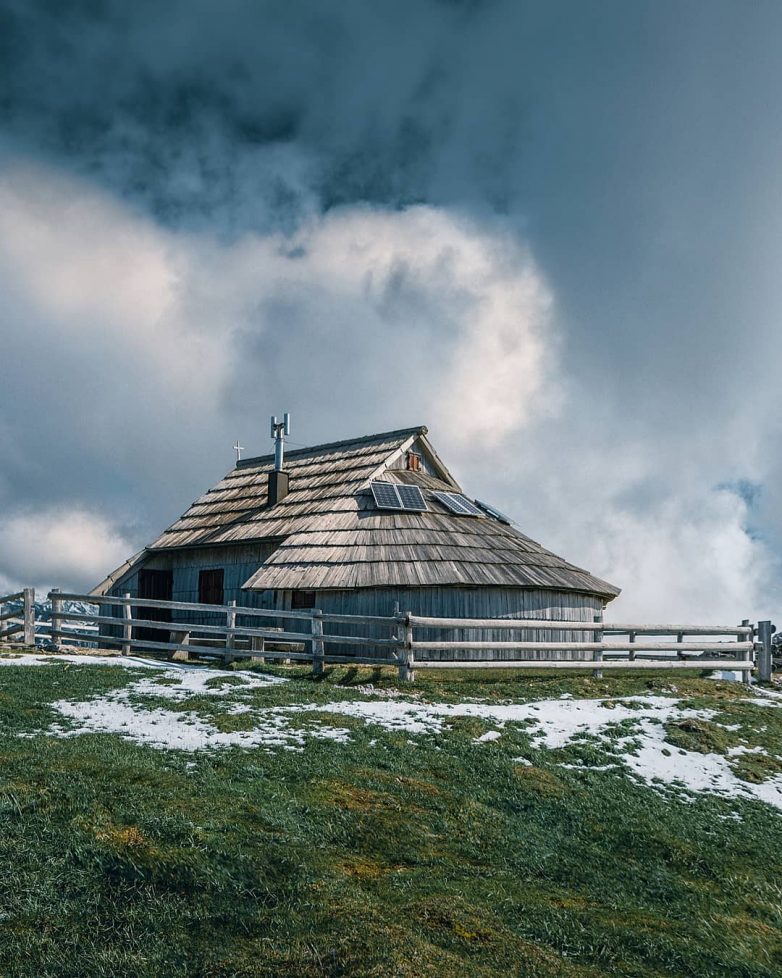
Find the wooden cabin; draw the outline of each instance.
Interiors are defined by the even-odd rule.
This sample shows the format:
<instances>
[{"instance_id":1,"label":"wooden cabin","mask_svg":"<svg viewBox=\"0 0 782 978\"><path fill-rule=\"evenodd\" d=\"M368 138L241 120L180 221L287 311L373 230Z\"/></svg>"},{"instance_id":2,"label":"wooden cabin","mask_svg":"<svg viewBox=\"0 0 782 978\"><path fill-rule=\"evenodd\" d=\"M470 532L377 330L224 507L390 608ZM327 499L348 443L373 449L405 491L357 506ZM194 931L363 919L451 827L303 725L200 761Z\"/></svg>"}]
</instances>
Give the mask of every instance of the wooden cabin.
<instances>
[{"instance_id":1,"label":"wooden cabin","mask_svg":"<svg viewBox=\"0 0 782 978\"><path fill-rule=\"evenodd\" d=\"M466 496L429 441L426 426L366 436L287 452L282 471L275 470L274 454L242 460L151 544L112 573L92 593L218 604L236 600L239 606L274 609L318 609L339 614L391 615L395 608L426 616L486 618L536 618L591 622L620 589L567 562L522 533L510 519L492 507ZM519 634L496 630L469 637L488 640L519 639ZM547 640L576 639L575 633L547 634ZM461 636L456 631L435 636L452 641ZM343 634L358 634L351 626L344 626Z\"/></svg>"}]
</instances>

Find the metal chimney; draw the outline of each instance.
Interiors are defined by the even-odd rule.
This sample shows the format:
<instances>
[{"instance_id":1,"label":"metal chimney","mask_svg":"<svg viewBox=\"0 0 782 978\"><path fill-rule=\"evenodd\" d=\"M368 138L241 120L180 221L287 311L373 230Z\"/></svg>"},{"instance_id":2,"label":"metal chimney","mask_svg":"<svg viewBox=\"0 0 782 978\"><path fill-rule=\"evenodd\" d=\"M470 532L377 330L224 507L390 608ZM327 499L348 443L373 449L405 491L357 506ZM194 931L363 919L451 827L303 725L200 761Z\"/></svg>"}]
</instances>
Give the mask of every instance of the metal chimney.
<instances>
[{"instance_id":1,"label":"metal chimney","mask_svg":"<svg viewBox=\"0 0 782 978\"><path fill-rule=\"evenodd\" d=\"M271 436L275 441L275 471L282 471L284 455L284 442L285 436L289 436L291 431L290 418L290 414L286 412L281 423L276 416L271 416Z\"/></svg>"},{"instance_id":2,"label":"metal chimney","mask_svg":"<svg viewBox=\"0 0 782 978\"><path fill-rule=\"evenodd\" d=\"M274 506L287 496L289 489L289 474L283 471L284 451L284 445L285 437L291 434L290 413L285 413L281 423L276 416L271 416L270 433L275 443L275 457L274 470L268 474L268 506Z\"/></svg>"}]
</instances>

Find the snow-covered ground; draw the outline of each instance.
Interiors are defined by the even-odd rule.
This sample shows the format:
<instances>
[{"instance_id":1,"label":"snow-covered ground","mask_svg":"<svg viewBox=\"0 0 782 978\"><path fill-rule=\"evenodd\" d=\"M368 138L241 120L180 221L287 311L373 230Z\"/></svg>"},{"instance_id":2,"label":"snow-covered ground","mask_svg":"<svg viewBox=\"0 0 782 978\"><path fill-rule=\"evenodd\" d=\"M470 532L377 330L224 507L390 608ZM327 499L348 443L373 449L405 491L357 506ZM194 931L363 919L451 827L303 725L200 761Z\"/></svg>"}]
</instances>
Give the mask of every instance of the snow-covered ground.
<instances>
[{"instance_id":1,"label":"snow-covered ground","mask_svg":"<svg viewBox=\"0 0 782 978\"><path fill-rule=\"evenodd\" d=\"M532 750L555 750L589 742L608 756L594 766L561 762L565 768L606 772L606 776L628 774L654 788L674 789L681 794L707 792L729 798L758 799L782 810L782 775L755 784L738 779L730 763L736 756L758 748L735 747L726 755L686 751L666 741L665 724L685 720L713 720L717 714L712 710L687 708L674 696L636 696L619 699L576 699L571 696L523 703L423 703L416 697L364 687L360 692L372 699L259 707L252 697L255 690L287 680L255 673L237 673L184 664L162 663L131 657L57 655L56 662L109 665L146 670L149 675L131 678L126 687L78 702L63 699L51 704L68 723L52 725L45 734L68 737L92 733L111 733L161 749L196 751L228 747L303 750L309 738L329 739L341 744L350 740L350 730L323 722L323 714L358 719L369 725L427 739L442 732L449 720L460 717L477 717L493 727L476 739L476 749L488 749L519 725L530 738ZM164 708L158 700L182 701L201 696L220 699L221 714L243 714L247 729L224 731L196 712ZM44 655L28 654L0 659L0 665L42 665L54 660ZM782 694L758 693L747 700L758 706L782 709ZM528 758L518 757L516 763L529 764Z\"/></svg>"}]
</instances>

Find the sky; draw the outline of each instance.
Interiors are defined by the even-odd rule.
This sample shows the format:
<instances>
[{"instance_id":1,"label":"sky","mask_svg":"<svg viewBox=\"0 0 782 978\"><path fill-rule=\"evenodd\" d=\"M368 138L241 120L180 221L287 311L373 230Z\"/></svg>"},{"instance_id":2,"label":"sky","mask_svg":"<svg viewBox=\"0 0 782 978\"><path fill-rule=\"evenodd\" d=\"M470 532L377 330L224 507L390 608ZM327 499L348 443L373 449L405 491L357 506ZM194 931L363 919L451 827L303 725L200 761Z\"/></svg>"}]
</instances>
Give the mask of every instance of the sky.
<instances>
[{"instance_id":1,"label":"sky","mask_svg":"<svg viewBox=\"0 0 782 978\"><path fill-rule=\"evenodd\" d=\"M232 466L237 437L251 455L269 452L268 415L292 412L292 447L421 424L468 493L496 504L545 546L623 588L608 617L728 623L775 616L782 603L782 527L779 370L782 353L782 60L778 55L782 7L777 1L443 0L155 0L0 0L0 592L18 584L86 589L151 539Z\"/></svg>"}]
</instances>

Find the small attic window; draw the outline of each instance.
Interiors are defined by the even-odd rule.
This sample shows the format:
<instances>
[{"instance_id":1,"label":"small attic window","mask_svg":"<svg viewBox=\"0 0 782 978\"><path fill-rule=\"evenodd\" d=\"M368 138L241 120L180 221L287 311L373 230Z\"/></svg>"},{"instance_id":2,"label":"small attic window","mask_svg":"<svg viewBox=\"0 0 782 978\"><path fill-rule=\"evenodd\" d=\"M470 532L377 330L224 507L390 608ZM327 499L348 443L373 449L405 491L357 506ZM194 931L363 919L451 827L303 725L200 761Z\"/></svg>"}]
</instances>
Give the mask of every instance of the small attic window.
<instances>
[{"instance_id":1,"label":"small attic window","mask_svg":"<svg viewBox=\"0 0 782 978\"><path fill-rule=\"evenodd\" d=\"M406 456L407 470L416 472L421 471L422 465L422 459L421 455L411 451L408 451Z\"/></svg>"}]
</instances>

